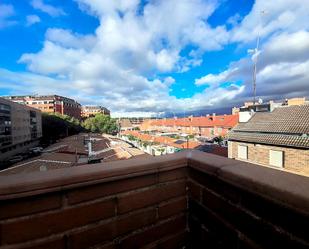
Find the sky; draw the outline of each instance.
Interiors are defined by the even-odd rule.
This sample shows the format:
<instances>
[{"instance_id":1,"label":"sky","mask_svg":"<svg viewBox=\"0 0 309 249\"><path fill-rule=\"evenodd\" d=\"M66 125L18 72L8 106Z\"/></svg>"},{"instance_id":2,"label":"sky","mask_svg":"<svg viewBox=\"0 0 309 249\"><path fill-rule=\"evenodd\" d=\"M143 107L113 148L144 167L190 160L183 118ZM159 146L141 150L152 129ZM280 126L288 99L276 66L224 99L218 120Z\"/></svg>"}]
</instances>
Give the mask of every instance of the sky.
<instances>
[{"instance_id":1,"label":"sky","mask_svg":"<svg viewBox=\"0 0 309 249\"><path fill-rule=\"evenodd\" d=\"M110 109L113 116L143 116L187 113L199 111L227 110L253 98L252 81L253 63L257 60L257 97L265 101L273 99L277 100L294 97L309 97L309 0L280 0L274 1L254 0L83 0L0 0L0 95L57 94L73 98L82 104L101 105ZM257 49L257 36L260 42Z\"/></svg>"}]
</instances>

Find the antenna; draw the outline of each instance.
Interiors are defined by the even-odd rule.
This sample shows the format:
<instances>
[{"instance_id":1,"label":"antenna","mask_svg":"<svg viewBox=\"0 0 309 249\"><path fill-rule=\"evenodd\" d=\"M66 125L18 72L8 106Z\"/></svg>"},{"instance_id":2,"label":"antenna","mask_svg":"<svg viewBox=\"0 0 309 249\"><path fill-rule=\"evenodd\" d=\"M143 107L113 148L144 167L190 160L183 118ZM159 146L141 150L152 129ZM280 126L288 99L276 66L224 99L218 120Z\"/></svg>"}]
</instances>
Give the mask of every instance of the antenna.
<instances>
[{"instance_id":1,"label":"antenna","mask_svg":"<svg viewBox=\"0 0 309 249\"><path fill-rule=\"evenodd\" d=\"M256 81L257 67L258 57L260 53L259 49L260 41L260 31L261 27L259 27L257 36L256 47L255 49L251 49L247 51L250 53L252 53L253 67L253 105L255 105L256 101ZM260 11L260 17L262 20L262 16L266 14L267 13L265 10L261 10L263 11ZM261 20L260 21L261 23Z\"/></svg>"}]
</instances>

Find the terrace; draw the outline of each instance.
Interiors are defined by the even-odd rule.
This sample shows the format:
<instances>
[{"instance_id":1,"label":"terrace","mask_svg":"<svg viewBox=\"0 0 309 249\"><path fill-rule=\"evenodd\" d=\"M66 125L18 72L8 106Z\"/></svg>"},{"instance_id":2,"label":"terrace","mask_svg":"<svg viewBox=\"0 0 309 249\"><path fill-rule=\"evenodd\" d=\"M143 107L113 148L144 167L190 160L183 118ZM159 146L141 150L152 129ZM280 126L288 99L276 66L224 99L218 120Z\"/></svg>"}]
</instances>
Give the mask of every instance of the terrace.
<instances>
[{"instance_id":1,"label":"terrace","mask_svg":"<svg viewBox=\"0 0 309 249\"><path fill-rule=\"evenodd\" d=\"M184 151L176 154L144 159L140 158L54 170L53 172L37 172L30 174L22 174L0 177L0 248L6 248L105 248L264 248L309 248L308 228L309 220L309 179L305 177L196 151Z\"/></svg>"}]
</instances>

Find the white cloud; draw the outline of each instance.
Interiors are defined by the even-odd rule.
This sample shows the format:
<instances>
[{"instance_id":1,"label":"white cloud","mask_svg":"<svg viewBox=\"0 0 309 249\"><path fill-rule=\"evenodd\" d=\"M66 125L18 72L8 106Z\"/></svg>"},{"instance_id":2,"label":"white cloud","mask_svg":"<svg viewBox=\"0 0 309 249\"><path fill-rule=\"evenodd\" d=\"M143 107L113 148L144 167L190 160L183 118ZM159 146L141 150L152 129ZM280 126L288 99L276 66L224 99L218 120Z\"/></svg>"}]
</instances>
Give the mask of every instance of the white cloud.
<instances>
[{"instance_id":1,"label":"white cloud","mask_svg":"<svg viewBox=\"0 0 309 249\"><path fill-rule=\"evenodd\" d=\"M208 24L207 20L219 5L216 0L165 0L147 1L145 6L141 6L139 0L76 0L82 9L96 16L100 22L93 34L82 35L70 30L55 28L49 28L46 32L42 49L36 53L24 53L18 61L26 64L30 73L24 74L7 71L0 73L1 87L8 87L9 83L14 91L21 91L21 85L25 91L44 93L50 91L75 98L84 104L100 104L105 105L118 113L138 113L203 109L210 106L215 107L227 106L246 99L251 96L252 62L248 56L229 64L225 71L217 74L211 73L187 84L207 85L206 89L188 98L177 98L171 95L170 87L176 85L175 79L168 76L169 73L189 71L193 67L201 65L204 53L222 49L226 44L237 43L246 48L250 48L255 39L257 30L261 31L262 41L258 64L258 95L265 97L282 95L291 96L308 94L308 74L307 70L309 54L308 34L309 24L304 20L307 9L300 0L289 0L271 1L257 0L251 12L245 18L237 16L228 19L233 28L229 32L224 25L215 27ZM38 0L31 3L37 8L53 16L64 14L63 10L57 9ZM259 12L264 9L272 11L264 17L263 25L259 27ZM186 84L180 88L191 89Z\"/></svg>"},{"instance_id":2,"label":"white cloud","mask_svg":"<svg viewBox=\"0 0 309 249\"><path fill-rule=\"evenodd\" d=\"M155 76L159 72L185 71L201 63L200 56L207 50L220 49L227 40L227 33L224 27L211 28L206 21L217 5L215 1L204 1L200 0L190 1L185 0L177 1L173 0L149 2L144 8L142 14L137 11L140 1L110 1L80 0L79 3L89 8L91 12L96 14L101 22L94 35L81 35L65 29L48 29L45 36L45 41L42 50L37 53L22 54L19 63L26 63L28 68L33 74L43 74L57 81L70 81L72 86L80 91L78 98L86 103L98 101L108 106L113 110L136 112L171 110L179 108L189 108L194 109L200 107L201 103L190 99L179 99L169 95L169 87L176 82L171 76L160 79ZM188 56L182 56L181 52L189 45L199 46L199 53L192 50ZM208 93L204 92L202 97L207 98ZM203 100L203 105L208 105L208 101ZM195 98L202 98L200 94Z\"/></svg>"},{"instance_id":3,"label":"white cloud","mask_svg":"<svg viewBox=\"0 0 309 249\"><path fill-rule=\"evenodd\" d=\"M291 0L269 1L257 0L254 5L250 13L240 22L233 22L233 28L230 32L230 42L241 42L243 46L253 46L259 33L261 37L261 49L259 53L257 67L257 95L266 99L281 99L289 97L302 96L309 96L309 73L308 69L309 61L309 25L308 21L309 5L300 0ZM237 101L241 101L252 97L252 85L253 63L248 56L234 62L231 62L227 69L217 74L209 74L195 80L195 85L204 85L219 86L224 83L237 83L242 82L244 89L237 97ZM261 16L261 11L267 12Z\"/></svg>"},{"instance_id":4,"label":"white cloud","mask_svg":"<svg viewBox=\"0 0 309 249\"><path fill-rule=\"evenodd\" d=\"M303 31L299 31L291 34L283 33L275 35L262 46L262 51L259 57L257 76L257 95L264 98L282 98L300 96L309 96L309 32ZM196 83L204 83L208 82L214 84L219 84L227 82L232 82L243 81L243 83L246 88L242 93L244 98L252 96L252 61L247 57L231 64L228 69L216 75L210 74L196 80Z\"/></svg>"},{"instance_id":5,"label":"white cloud","mask_svg":"<svg viewBox=\"0 0 309 249\"><path fill-rule=\"evenodd\" d=\"M55 7L51 5L44 3L44 1L42 0L32 0L31 3L31 4L33 8L41 11L48 14L49 15L53 17L57 17L59 16L66 15L66 14L63 9L59 8L60 7Z\"/></svg>"},{"instance_id":6,"label":"white cloud","mask_svg":"<svg viewBox=\"0 0 309 249\"><path fill-rule=\"evenodd\" d=\"M200 78L195 80L195 84L199 86L202 85L212 85L222 83L228 81L229 81L229 78L236 70L237 72L237 68L232 68L234 69L229 69L218 74L209 74Z\"/></svg>"},{"instance_id":7,"label":"white cloud","mask_svg":"<svg viewBox=\"0 0 309 249\"><path fill-rule=\"evenodd\" d=\"M39 16L35 15L29 15L27 16L26 17L26 26L30 26L37 23L41 22L41 20Z\"/></svg>"},{"instance_id":8,"label":"white cloud","mask_svg":"<svg viewBox=\"0 0 309 249\"><path fill-rule=\"evenodd\" d=\"M248 42L256 39L258 32L262 37L266 37L270 35L275 32L296 32L300 30L308 29L308 21L309 5L307 1L301 0L283 0L271 1L257 0L254 5L251 11L242 21L239 25L235 27L231 33L231 40L238 42ZM260 14L263 10L266 14Z\"/></svg>"},{"instance_id":9,"label":"white cloud","mask_svg":"<svg viewBox=\"0 0 309 249\"><path fill-rule=\"evenodd\" d=\"M55 28L51 28L46 31L46 39L57 44L66 48L83 48L88 49L92 48L95 44L96 40L94 36L92 35L85 35L75 34L71 31L62 29Z\"/></svg>"},{"instance_id":10,"label":"white cloud","mask_svg":"<svg viewBox=\"0 0 309 249\"><path fill-rule=\"evenodd\" d=\"M15 16L15 11L13 5L9 4L0 4L0 29L4 28L17 24L17 21L11 18Z\"/></svg>"}]
</instances>

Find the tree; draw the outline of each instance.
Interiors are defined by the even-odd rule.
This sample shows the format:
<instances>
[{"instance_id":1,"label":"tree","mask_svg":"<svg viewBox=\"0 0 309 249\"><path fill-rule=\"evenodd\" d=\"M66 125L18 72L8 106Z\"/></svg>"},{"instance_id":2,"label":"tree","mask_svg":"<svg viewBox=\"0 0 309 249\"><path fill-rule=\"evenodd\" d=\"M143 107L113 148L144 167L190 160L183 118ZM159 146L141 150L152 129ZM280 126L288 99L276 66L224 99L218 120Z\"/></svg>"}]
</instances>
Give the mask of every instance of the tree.
<instances>
[{"instance_id":1,"label":"tree","mask_svg":"<svg viewBox=\"0 0 309 249\"><path fill-rule=\"evenodd\" d=\"M115 119L110 118L110 116L102 114L98 114L94 117L91 117L86 119L83 123L82 126L87 130L93 132L103 133L112 134L116 132L117 132L118 129L117 124Z\"/></svg>"},{"instance_id":2,"label":"tree","mask_svg":"<svg viewBox=\"0 0 309 249\"><path fill-rule=\"evenodd\" d=\"M60 138L62 138L67 136L76 134L84 130L80 123L78 119L71 117L67 115L62 115L58 113L42 113L42 129L43 135L42 139L43 143L49 143L54 141Z\"/></svg>"}]
</instances>

